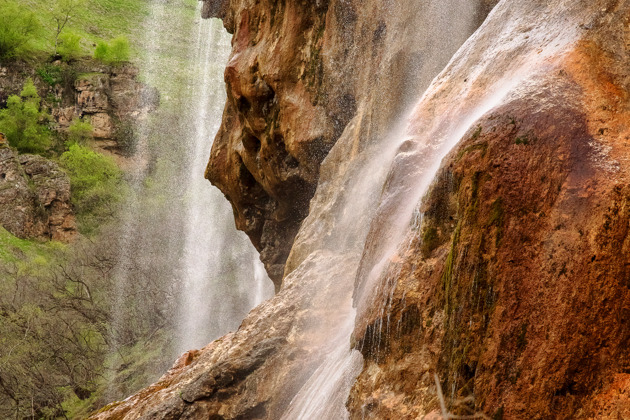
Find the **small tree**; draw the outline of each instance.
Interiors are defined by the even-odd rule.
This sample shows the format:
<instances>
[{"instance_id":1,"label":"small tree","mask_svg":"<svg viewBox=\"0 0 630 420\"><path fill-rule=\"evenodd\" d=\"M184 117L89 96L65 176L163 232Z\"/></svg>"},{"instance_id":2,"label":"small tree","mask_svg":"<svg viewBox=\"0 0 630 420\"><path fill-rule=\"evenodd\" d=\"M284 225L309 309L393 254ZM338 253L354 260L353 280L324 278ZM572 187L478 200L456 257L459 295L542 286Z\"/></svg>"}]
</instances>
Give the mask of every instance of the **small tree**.
<instances>
[{"instance_id":1,"label":"small tree","mask_svg":"<svg viewBox=\"0 0 630 420\"><path fill-rule=\"evenodd\" d=\"M110 65L120 63L124 61L128 61L130 57L130 47L128 39L125 36L121 36L114 39L109 43L102 41L98 43L94 53L94 58L98 59Z\"/></svg>"},{"instance_id":2,"label":"small tree","mask_svg":"<svg viewBox=\"0 0 630 420\"><path fill-rule=\"evenodd\" d=\"M72 200L76 210L81 232L88 235L95 234L103 223L113 216L116 205L121 199L125 191L125 186L122 172L111 158L95 152L86 147L75 144L71 144L68 151L61 156L61 163L66 169L70 177L72 193Z\"/></svg>"},{"instance_id":3,"label":"small tree","mask_svg":"<svg viewBox=\"0 0 630 420\"><path fill-rule=\"evenodd\" d=\"M55 36L54 51L55 55L60 54L59 47L62 41L61 34L78 9L81 5L81 0L56 0L52 7L53 19L55 23Z\"/></svg>"},{"instance_id":4,"label":"small tree","mask_svg":"<svg viewBox=\"0 0 630 420\"><path fill-rule=\"evenodd\" d=\"M10 59L18 56L28 50L31 40L40 32L41 28L40 24L35 14L29 11L9 0L0 0L0 59Z\"/></svg>"},{"instance_id":5,"label":"small tree","mask_svg":"<svg viewBox=\"0 0 630 420\"><path fill-rule=\"evenodd\" d=\"M61 54L62 59L67 62L77 58L81 55L81 48L80 44L81 38L78 34L70 32L63 34L59 37L59 44L57 48L59 56Z\"/></svg>"},{"instance_id":6,"label":"small tree","mask_svg":"<svg viewBox=\"0 0 630 420\"><path fill-rule=\"evenodd\" d=\"M32 79L28 78L19 97L15 95L10 96L7 101L7 108L0 111L0 132L4 132L11 146L15 147L22 152L33 153L41 153L47 150L50 145L50 132L46 126L40 123L49 120L49 115L44 111L40 111L40 98L34 85Z\"/></svg>"},{"instance_id":7,"label":"small tree","mask_svg":"<svg viewBox=\"0 0 630 420\"><path fill-rule=\"evenodd\" d=\"M93 126L89 122L82 119L75 119L69 127L68 132L68 142L71 144L78 144L85 145L93 136Z\"/></svg>"}]
</instances>

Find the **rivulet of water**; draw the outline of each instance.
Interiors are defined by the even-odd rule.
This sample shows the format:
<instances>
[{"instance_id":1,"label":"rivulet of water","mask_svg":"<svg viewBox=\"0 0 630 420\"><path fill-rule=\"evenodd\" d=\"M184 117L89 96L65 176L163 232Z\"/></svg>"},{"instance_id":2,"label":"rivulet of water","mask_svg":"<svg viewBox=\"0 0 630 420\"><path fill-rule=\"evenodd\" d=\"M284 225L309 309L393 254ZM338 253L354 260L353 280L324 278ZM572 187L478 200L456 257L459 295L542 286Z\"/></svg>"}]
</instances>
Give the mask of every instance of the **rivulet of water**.
<instances>
[{"instance_id":1,"label":"rivulet of water","mask_svg":"<svg viewBox=\"0 0 630 420\"><path fill-rule=\"evenodd\" d=\"M337 203L332 217L334 230L324 242L326 247L336 254L347 255L344 266L336 271L338 275L333 280L337 284L345 284L345 290L336 293L347 293L346 307L337 311L343 319L334 326L321 344L318 366L297 393L283 416L284 420L323 418L345 419L349 416L345 405L351 388L362 367L363 359L359 351L351 349L350 341L357 313L363 303L361 296L367 288L377 287L377 281L357 281L364 286L352 297L356 277L366 275L376 278L386 266L389 253L381 258L368 270L360 266L370 227L370 220L374 217L390 166L394 163L400 144L412 138L412 134L408 132L408 125L413 109L409 108L399 116L398 121L388 129L380 130L386 134L364 149L359 157L355 158ZM414 88L426 89L430 82L475 29L476 15L476 2L460 0L426 0L413 11L419 20L415 30L404 35L403 45L422 44L422 60L418 61L419 68L404 69L403 73L414 81ZM443 156L437 154L426 157L432 162L422 178L432 179ZM335 148L344 146L345 141L353 141L350 125L327 159L335 155ZM393 243L392 249L398 245L400 235L377 239ZM330 269L324 263L314 267L316 271L328 273ZM415 98L407 98L410 104L416 104L422 93L421 89ZM401 39L392 39L393 49L400 48ZM302 227L321 222L307 220ZM409 14L400 12L400 16L407 18ZM322 284L332 280L322 278Z\"/></svg>"}]
</instances>

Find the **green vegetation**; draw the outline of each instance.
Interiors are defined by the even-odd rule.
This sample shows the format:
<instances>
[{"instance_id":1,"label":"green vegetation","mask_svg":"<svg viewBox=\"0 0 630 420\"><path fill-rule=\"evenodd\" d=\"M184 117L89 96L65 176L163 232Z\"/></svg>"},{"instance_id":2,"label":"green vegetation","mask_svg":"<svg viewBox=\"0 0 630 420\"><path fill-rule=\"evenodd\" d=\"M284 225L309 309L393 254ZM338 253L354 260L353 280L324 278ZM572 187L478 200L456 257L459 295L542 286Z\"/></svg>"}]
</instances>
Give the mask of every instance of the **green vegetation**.
<instances>
[{"instance_id":1,"label":"green vegetation","mask_svg":"<svg viewBox=\"0 0 630 420\"><path fill-rule=\"evenodd\" d=\"M41 100L34 85L32 80L28 79L22 91L19 96L15 95L10 96L7 101L7 108L0 111L0 131L5 133L11 146L16 147L19 151L29 153L42 153L46 151L51 143L51 134L48 128L40 122L47 122L50 117L46 112L40 109L40 104Z\"/></svg>"},{"instance_id":2,"label":"green vegetation","mask_svg":"<svg viewBox=\"0 0 630 420\"><path fill-rule=\"evenodd\" d=\"M61 56L64 61L68 62L76 59L80 57L81 53L81 49L80 44L81 38L78 34L71 32L60 35L57 48L57 53Z\"/></svg>"},{"instance_id":3,"label":"green vegetation","mask_svg":"<svg viewBox=\"0 0 630 420\"><path fill-rule=\"evenodd\" d=\"M526 136L517 136L515 140L515 144L520 145L528 145L530 142L528 137Z\"/></svg>"},{"instance_id":4,"label":"green vegetation","mask_svg":"<svg viewBox=\"0 0 630 420\"><path fill-rule=\"evenodd\" d=\"M80 231L87 235L92 235L98 232L98 227L105 221L113 216L117 205L123 197L125 189L122 172L112 159L91 150L78 144L72 144L67 152L63 153L60 160L62 165L66 168L71 180L72 198L77 214Z\"/></svg>"},{"instance_id":5,"label":"green vegetation","mask_svg":"<svg viewBox=\"0 0 630 420\"><path fill-rule=\"evenodd\" d=\"M428 257L433 250L439 245L439 234L437 228L433 226L428 226L425 230L422 237L422 244L421 251L424 257Z\"/></svg>"},{"instance_id":6,"label":"green vegetation","mask_svg":"<svg viewBox=\"0 0 630 420\"><path fill-rule=\"evenodd\" d=\"M61 164L70 176L73 205L81 234L76 243L66 244L18 239L0 227L0 418L80 419L107 402L127 396L157 379L172 363L174 287L172 281L179 256L163 235L147 239L144 231L124 244L124 253L135 257L121 262L121 238L128 237L128 226L121 223L120 205L128 198L139 210L133 222L145 227L172 221L173 197L164 192L180 181L176 175L181 170L173 156L186 154L185 146L175 134L189 128L180 114L188 102L181 94L193 74L201 70L190 62L189 50L181 47L189 43L198 3L194 0L172 2L159 13L158 20L170 19L187 23L188 27L171 31L156 50L154 59L173 71L166 77L145 79L158 89L165 100L160 109L148 117L146 131L150 156L162 156L161 151L168 150L169 155L151 160L143 194L129 188L121 171L112 159L91 150L92 127L89 119L74 118L66 133L55 131L46 108L69 104L55 93L59 86L70 90L79 75L103 67L92 62L92 55L112 65L131 59L143 70L138 49L143 36L141 23L149 13L150 3L143 0L86 0L80 1L0 0L0 61L16 60L16 69L35 70L41 81L27 83L21 93L13 96L7 108L0 110L0 130L9 136L11 145L23 152L42 153ZM116 120L116 136L124 155L132 155L137 143L135 128L130 121ZM25 118L32 131L15 129L17 138L10 131ZM125 266L126 276L120 274L121 263ZM43 100L37 94L35 86L39 87Z\"/></svg>"},{"instance_id":7,"label":"green vegetation","mask_svg":"<svg viewBox=\"0 0 630 420\"><path fill-rule=\"evenodd\" d=\"M42 30L41 26L34 12L20 6L17 2L9 0L0 0L0 60L5 59L10 59L28 53L33 46L33 40L41 34Z\"/></svg>"},{"instance_id":8,"label":"green vegetation","mask_svg":"<svg viewBox=\"0 0 630 420\"><path fill-rule=\"evenodd\" d=\"M94 46L104 39L116 39L116 37L129 37L133 40L138 40L140 36L137 23L149 14L149 3L142 0L95 0L91 1L79 0L0 0L0 60L7 60L17 58L33 58L33 54L60 55L65 61L94 54ZM134 56L136 52L132 50L127 43L113 45L114 55L126 60Z\"/></svg>"},{"instance_id":9,"label":"green vegetation","mask_svg":"<svg viewBox=\"0 0 630 420\"><path fill-rule=\"evenodd\" d=\"M75 119L71 124L68 129L68 144L70 145L74 144L85 145L92 137L93 128L91 124L83 119Z\"/></svg>"},{"instance_id":10,"label":"green vegetation","mask_svg":"<svg viewBox=\"0 0 630 420\"><path fill-rule=\"evenodd\" d=\"M94 53L94 58L102 61L108 64L114 65L129 60L130 56L130 48L128 38L121 36L114 39L109 43L102 41L98 43Z\"/></svg>"}]
</instances>

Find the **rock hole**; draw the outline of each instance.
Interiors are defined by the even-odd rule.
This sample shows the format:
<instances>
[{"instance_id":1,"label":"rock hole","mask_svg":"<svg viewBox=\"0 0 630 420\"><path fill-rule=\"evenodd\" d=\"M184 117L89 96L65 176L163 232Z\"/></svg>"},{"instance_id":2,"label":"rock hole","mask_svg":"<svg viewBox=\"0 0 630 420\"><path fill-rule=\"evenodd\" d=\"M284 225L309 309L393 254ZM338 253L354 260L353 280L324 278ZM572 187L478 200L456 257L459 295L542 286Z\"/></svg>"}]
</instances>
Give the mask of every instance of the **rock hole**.
<instances>
[{"instance_id":1,"label":"rock hole","mask_svg":"<svg viewBox=\"0 0 630 420\"><path fill-rule=\"evenodd\" d=\"M244 147L249 153L253 153L257 154L261 149L261 144L260 140L256 137L250 134L245 133L242 139L242 143Z\"/></svg>"},{"instance_id":2,"label":"rock hole","mask_svg":"<svg viewBox=\"0 0 630 420\"><path fill-rule=\"evenodd\" d=\"M1 173L0 175L0 179L4 180L5 178L6 180L6 175L5 173Z\"/></svg>"},{"instance_id":3,"label":"rock hole","mask_svg":"<svg viewBox=\"0 0 630 420\"><path fill-rule=\"evenodd\" d=\"M242 160L239 159L239 178L245 189L251 189L256 187L257 183L254 177L244 164Z\"/></svg>"},{"instance_id":4,"label":"rock hole","mask_svg":"<svg viewBox=\"0 0 630 420\"><path fill-rule=\"evenodd\" d=\"M238 108L242 113L246 113L251 109L251 105L249 101L244 96L240 96L242 97L238 98L237 105Z\"/></svg>"}]
</instances>

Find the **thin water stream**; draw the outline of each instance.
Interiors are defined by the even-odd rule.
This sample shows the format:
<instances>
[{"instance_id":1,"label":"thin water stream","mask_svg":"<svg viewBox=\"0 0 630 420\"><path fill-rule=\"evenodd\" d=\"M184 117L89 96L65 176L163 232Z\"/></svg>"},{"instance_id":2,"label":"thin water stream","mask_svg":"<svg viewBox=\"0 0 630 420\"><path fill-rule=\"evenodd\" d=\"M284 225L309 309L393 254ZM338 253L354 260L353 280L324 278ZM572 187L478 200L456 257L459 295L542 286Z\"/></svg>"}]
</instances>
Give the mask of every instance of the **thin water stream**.
<instances>
[{"instance_id":1,"label":"thin water stream","mask_svg":"<svg viewBox=\"0 0 630 420\"><path fill-rule=\"evenodd\" d=\"M176 7L160 0L151 0L149 14L144 22L140 64L142 80L160 92L160 107L154 114L142 119L136 128L137 145L128 177L132 188L120 220L121 230L119 261L114 275L116 300L113 309L115 338L113 360L124 354L123 348L142 338L134 335L134 324L142 322L134 317L142 306L159 308L155 318L165 319L160 327L169 337L164 352L171 361L184 351L205 346L214 339L236 328L250 309L273 295L273 285L262 268L258 254L246 236L236 230L230 205L220 192L203 177L214 136L220 124L225 98L223 72L230 49L230 38L219 20L205 20L200 17L200 3L187 0L178 0ZM148 289L160 290L153 299L163 299L168 302L151 302ZM120 398L125 391L113 392L116 385L112 376L112 398ZM163 22L179 18L177 24L165 26Z\"/></svg>"},{"instance_id":2,"label":"thin water stream","mask_svg":"<svg viewBox=\"0 0 630 420\"><path fill-rule=\"evenodd\" d=\"M385 135L363 151L352 163L355 167L349 173L332 219L333 232L324 241L324 246L334 253L348 256L344 266L335 271L334 283L345 283L347 288L341 292L348 295L347 308L338 309L343 319L334 326L335 333L327 336L321 346L318 366L295 396L283 417L283 420L325 418L345 419L349 416L345 406L352 384L362 368L363 359L359 351L350 349L350 341L357 315L364 309L365 301L362 294L370 295L389 259L401 240L400 229L410 223L411 214L407 212L396 213L395 218L387 221L393 225L383 230L385 235L377 240L386 242L385 252L367 269L362 265L363 249L375 246L367 244L370 224L379 203L379 197L384 188L389 168L394 164L401 144L413 138L408 129L414 109L407 109ZM413 75L424 90L451 57L475 29L476 3L459 0L424 0L417 33L407 34L404 42L413 43L421 40L424 46L424 60L421 64L422 73ZM421 181L411 195L414 205L423 194L434 176L444 155L449 149L445 147L427 147L425 161L431 163L423 167L418 177ZM352 133L352 123L334 148L345 147L343 143L354 141L353 136L361 136L359 132ZM315 268L320 272L329 273L331 262L325 261ZM360 288L353 293L356 276ZM405 69L411 74L420 69ZM321 278L323 285L331 279ZM453 10L458 10L456 16L451 15ZM322 167L328 170L326 160ZM334 149L327 160L336 153ZM419 95L411 103L417 103ZM321 223L313 219L312 224ZM318 272L313 272L312 276L318 276ZM429 27L423 24L433 22ZM386 91L377 94L386 95Z\"/></svg>"},{"instance_id":3,"label":"thin water stream","mask_svg":"<svg viewBox=\"0 0 630 420\"><path fill-rule=\"evenodd\" d=\"M260 270L258 255L245 235L235 230L232 211L225 197L203 177L213 139L220 126L225 96L223 72L230 50L230 38L219 20L207 20L198 18L196 43L195 64L197 76L190 81L189 91L195 112L190 122L191 129L188 138L190 149L185 199L183 256L181 260L181 286L178 316L179 333L178 348L179 353L194 348L200 348L229 331L236 328L248 310L273 295L272 285L265 272Z\"/></svg>"}]
</instances>

